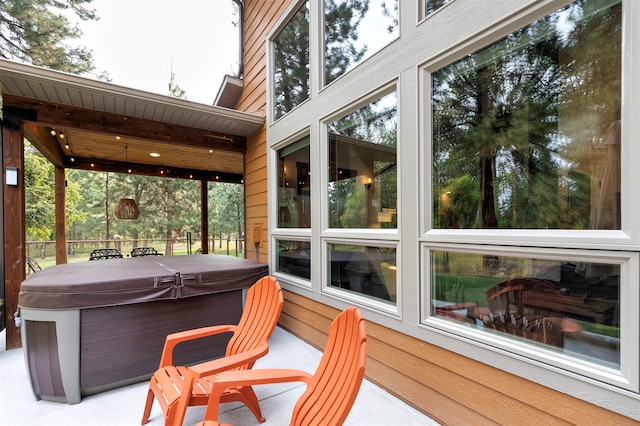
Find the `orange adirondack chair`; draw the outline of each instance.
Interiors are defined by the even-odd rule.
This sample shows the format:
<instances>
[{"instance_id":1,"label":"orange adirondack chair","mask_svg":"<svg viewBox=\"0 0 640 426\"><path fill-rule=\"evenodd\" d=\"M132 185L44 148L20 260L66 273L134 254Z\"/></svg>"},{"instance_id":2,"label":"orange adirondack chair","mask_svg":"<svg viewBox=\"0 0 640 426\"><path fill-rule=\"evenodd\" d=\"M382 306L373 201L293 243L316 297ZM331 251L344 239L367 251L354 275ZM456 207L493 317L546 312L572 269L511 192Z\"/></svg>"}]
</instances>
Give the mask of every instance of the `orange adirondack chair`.
<instances>
[{"instance_id":1,"label":"orange adirondack chair","mask_svg":"<svg viewBox=\"0 0 640 426\"><path fill-rule=\"evenodd\" d=\"M207 376L224 371L250 369L257 359L268 353L268 341L276 325L283 307L284 301L281 287L275 278L268 276L260 279L248 290L245 306L238 325L223 325L207 327L167 335L159 367L151 379L141 424L147 424L154 398L157 399L165 418L165 425L182 425L187 406L207 405L212 384ZM196 380L190 380L187 376L187 367L172 366L172 354L176 345L181 342L227 332L234 332L227 346L225 357L212 360L196 365L203 374ZM229 390L219 397L221 402L236 401L244 403L254 414L259 421L262 417L257 398L251 386L240 386Z\"/></svg>"},{"instance_id":2,"label":"orange adirondack chair","mask_svg":"<svg viewBox=\"0 0 640 426\"><path fill-rule=\"evenodd\" d=\"M261 369L223 372L212 376L213 386L203 422L197 426L218 426L219 403L224 401L224 393L230 388L251 386L255 385L299 381L307 383L306 390L296 403L290 424L302 426L330 426L343 424L355 400L364 376L366 357L366 335L364 321L359 310L354 307L349 307L332 322L325 350L316 372L312 375L303 371L291 369ZM192 377L200 377L208 372L201 370L199 366L188 369Z\"/></svg>"}]
</instances>

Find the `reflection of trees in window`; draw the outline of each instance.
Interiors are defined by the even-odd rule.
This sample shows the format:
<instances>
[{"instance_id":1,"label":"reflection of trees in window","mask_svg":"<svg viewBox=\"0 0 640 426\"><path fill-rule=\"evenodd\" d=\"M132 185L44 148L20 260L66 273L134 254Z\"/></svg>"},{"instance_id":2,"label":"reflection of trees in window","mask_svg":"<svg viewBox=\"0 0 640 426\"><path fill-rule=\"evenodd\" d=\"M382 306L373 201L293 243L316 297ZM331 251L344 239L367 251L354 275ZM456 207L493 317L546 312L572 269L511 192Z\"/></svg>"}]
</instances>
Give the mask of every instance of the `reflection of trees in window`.
<instances>
[{"instance_id":1,"label":"reflection of trees in window","mask_svg":"<svg viewBox=\"0 0 640 426\"><path fill-rule=\"evenodd\" d=\"M329 191L330 226L334 228L397 228L397 156L396 152L397 122L396 95L393 93L334 122L329 125L329 158L330 162Z\"/></svg>"},{"instance_id":2,"label":"reflection of trees in window","mask_svg":"<svg viewBox=\"0 0 640 426\"><path fill-rule=\"evenodd\" d=\"M358 27L369 7L369 0L338 1L332 0L325 0L325 21L324 26L325 48L325 83L328 84L344 73L353 62L358 63L365 53L367 48L357 49L353 42L358 39Z\"/></svg>"},{"instance_id":3,"label":"reflection of trees in window","mask_svg":"<svg viewBox=\"0 0 640 426\"><path fill-rule=\"evenodd\" d=\"M281 117L286 113L290 111L309 97L309 6L307 1L295 14L274 40L274 111L276 119Z\"/></svg>"},{"instance_id":4,"label":"reflection of trees in window","mask_svg":"<svg viewBox=\"0 0 640 426\"><path fill-rule=\"evenodd\" d=\"M600 2L586 0L579 1L544 18L494 44L433 74L434 226L438 228L452 227L473 228L556 228L585 229L589 227L592 206L603 170L603 153L594 152L593 146L607 134L607 130L620 116L620 65L621 23L619 1Z\"/></svg>"},{"instance_id":5,"label":"reflection of trees in window","mask_svg":"<svg viewBox=\"0 0 640 426\"><path fill-rule=\"evenodd\" d=\"M325 84L329 84L369 56L377 51L392 38L397 35L398 27L397 0L393 0L389 2L373 3L369 0L324 0L324 46ZM378 8L370 8L370 4L375 4Z\"/></svg>"}]
</instances>

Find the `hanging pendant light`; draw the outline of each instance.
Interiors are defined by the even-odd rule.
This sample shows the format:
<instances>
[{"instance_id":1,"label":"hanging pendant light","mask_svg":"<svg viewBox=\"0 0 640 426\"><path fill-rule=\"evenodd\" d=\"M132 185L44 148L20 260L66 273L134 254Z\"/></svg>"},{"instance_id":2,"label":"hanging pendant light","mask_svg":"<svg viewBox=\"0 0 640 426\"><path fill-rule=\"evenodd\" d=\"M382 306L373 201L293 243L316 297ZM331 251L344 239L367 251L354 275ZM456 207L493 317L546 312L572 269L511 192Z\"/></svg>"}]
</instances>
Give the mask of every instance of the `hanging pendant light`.
<instances>
[{"instance_id":1,"label":"hanging pendant light","mask_svg":"<svg viewBox=\"0 0 640 426\"><path fill-rule=\"evenodd\" d=\"M128 198L121 198L118 202L115 208L115 214L118 219L137 219L140 213L136 203L134 199Z\"/></svg>"},{"instance_id":2,"label":"hanging pendant light","mask_svg":"<svg viewBox=\"0 0 640 426\"><path fill-rule=\"evenodd\" d=\"M128 198L121 198L118 202L115 208L115 216L119 219L137 219L140 213L137 205L134 199ZM128 155L127 157L128 146L125 146L125 164L130 174L131 170L128 169Z\"/></svg>"}]
</instances>

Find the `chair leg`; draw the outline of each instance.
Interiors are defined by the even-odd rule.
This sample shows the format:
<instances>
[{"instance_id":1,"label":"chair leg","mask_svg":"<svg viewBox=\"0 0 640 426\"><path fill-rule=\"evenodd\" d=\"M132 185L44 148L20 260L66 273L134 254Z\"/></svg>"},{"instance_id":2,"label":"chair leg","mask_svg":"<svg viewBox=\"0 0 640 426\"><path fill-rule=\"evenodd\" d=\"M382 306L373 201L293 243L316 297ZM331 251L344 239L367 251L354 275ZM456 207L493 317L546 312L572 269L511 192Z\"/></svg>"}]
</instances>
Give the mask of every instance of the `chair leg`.
<instances>
[{"instance_id":1,"label":"chair leg","mask_svg":"<svg viewBox=\"0 0 640 426\"><path fill-rule=\"evenodd\" d=\"M143 425L148 423L153 403L154 398L154 394L150 388L148 391L145 408L144 411L141 423Z\"/></svg>"},{"instance_id":2,"label":"chair leg","mask_svg":"<svg viewBox=\"0 0 640 426\"><path fill-rule=\"evenodd\" d=\"M258 422L262 423L267 420L262 415L258 399L252 387L250 386L243 386L229 389L222 395L221 403L234 401L243 403L247 408L249 408L256 418Z\"/></svg>"}]
</instances>

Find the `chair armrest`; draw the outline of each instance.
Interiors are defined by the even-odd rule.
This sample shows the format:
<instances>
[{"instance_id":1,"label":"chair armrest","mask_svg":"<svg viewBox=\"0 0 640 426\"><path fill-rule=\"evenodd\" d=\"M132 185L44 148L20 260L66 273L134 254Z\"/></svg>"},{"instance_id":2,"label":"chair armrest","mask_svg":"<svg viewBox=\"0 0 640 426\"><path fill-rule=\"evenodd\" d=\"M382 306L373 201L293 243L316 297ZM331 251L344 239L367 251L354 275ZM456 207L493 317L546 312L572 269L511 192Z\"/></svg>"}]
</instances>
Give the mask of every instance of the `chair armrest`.
<instances>
[{"instance_id":1,"label":"chair armrest","mask_svg":"<svg viewBox=\"0 0 640 426\"><path fill-rule=\"evenodd\" d=\"M175 346L182 342L210 336L227 332L234 332L237 326L235 325L220 325L216 326L203 327L170 334L166 338L159 366L160 368L172 365L172 357Z\"/></svg>"},{"instance_id":2,"label":"chair armrest","mask_svg":"<svg viewBox=\"0 0 640 426\"><path fill-rule=\"evenodd\" d=\"M291 382L303 382L308 383L312 375L305 371L293 369L252 369L246 370L225 371L212 376L213 386L205 412L204 421L218 421L220 399L225 390L232 387L251 386L255 385Z\"/></svg>"},{"instance_id":3,"label":"chair armrest","mask_svg":"<svg viewBox=\"0 0 640 426\"><path fill-rule=\"evenodd\" d=\"M268 345L264 345L260 347L249 351L204 362L188 367L189 373L193 378L197 378L211 376L217 373L239 367L254 362L268 353Z\"/></svg>"}]
</instances>

